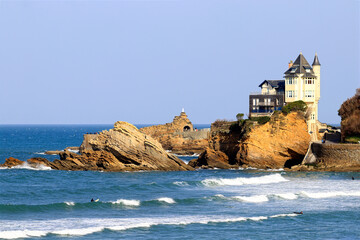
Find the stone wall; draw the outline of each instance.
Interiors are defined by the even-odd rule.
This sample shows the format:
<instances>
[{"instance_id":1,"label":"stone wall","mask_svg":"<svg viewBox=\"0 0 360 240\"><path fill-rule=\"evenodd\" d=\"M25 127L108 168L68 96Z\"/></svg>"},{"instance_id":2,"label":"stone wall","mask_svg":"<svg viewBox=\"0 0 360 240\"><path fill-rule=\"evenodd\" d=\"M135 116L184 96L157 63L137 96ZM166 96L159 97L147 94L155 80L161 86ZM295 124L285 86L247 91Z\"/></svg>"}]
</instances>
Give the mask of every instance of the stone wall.
<instances>
[{"instance_id":1,"label":"stone wall","mask_svg":"<svg viewBox=\"0 0 360 240\"><path fill-rule=\"evenodd\" d=\"M172 134L175 136L180 136L185 139L195 140L208 139L210 131L210 128L205 128L207 129L201 129L197 131L179 132Z\"/></svg>"},{"instance_id":2,"label":"stone wall","mask_svg":"<svg viewBox=\"0 0 360 240\"><path fill-rule=\"evenodd\" d=\"M303 162L303 166L313 166L313 168L308 170L338 171L360 171L360 144L330 144L312 143L307 155Z\"/></svg>"},{"instance_id":3,"label":"stone wall","mask_svg":"<svg viewBox=\"0 0 360 240\"><path fill-rule=\"evenodd\" d=\"M313 153L317 159L316 162L327 166L339 166L344 165L348 166L355 165L360 165L360 144L330 144L312 143L312 149Z\"/></svg>"}]
</instances>

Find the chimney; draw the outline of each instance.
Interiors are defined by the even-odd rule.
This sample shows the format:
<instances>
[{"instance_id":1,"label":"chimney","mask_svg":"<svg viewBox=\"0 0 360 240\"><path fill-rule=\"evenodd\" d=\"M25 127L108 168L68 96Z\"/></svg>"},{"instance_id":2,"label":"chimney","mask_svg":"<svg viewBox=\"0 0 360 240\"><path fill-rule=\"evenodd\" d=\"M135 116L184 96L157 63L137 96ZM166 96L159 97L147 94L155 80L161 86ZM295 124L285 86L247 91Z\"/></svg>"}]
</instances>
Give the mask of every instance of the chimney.
<instances>
[{"instance_id":1,"label":"chimney","mask_svg":"<svg viewBox=\"0 0 360 240\"><path fill-rule=\"evenodd\" d=\"M293 61L291 59L290 62L288 64L288 68L292 67L293 63Z\"/></svg>"}]
</instances>

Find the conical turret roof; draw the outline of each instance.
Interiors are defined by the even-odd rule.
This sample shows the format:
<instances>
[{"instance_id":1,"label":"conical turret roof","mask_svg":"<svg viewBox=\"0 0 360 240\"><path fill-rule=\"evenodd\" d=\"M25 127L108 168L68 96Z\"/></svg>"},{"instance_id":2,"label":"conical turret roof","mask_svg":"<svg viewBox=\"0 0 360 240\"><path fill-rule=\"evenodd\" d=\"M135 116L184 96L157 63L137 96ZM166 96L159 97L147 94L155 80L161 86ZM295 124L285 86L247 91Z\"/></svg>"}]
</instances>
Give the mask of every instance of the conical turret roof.
<instances>
[{"instance_id":1,"label":"conical turret roof","mask_svg":"<svg viewBox=\"0 0 360 240\"><path fill-rule=\"evenodd\" d=\"M311 66L310 65L305 58L301 52L295 61L294 61L293 65L283 74L287 75L291 75L305 73L303 74L309 75L309 77L313 75L314 73Z\"/></svg>"},{"instance_id":2,"label":"conical turret roof","mask_svg":"<svg viewBox=\"0 0 360 240\"><path fill-rule=\"evenodd\" d=\"M312 65L314 66L315 65L321 65L318 59L318 56L316 52L315 55L314 60Z\"/></svg>"}]
</instances>

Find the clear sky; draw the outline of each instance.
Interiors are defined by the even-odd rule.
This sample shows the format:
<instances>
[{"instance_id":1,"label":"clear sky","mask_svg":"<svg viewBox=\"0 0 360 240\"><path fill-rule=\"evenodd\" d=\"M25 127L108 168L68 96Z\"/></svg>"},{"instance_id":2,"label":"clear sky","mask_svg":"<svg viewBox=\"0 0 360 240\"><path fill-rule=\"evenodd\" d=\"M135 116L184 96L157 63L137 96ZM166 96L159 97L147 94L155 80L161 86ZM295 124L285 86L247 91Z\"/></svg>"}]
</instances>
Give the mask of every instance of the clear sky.
<instances>
[{"instance_id":1,"label":"clear sky","mask_svg":"<svg viewBox=\"0 0 360 240\"><path fill-rule=\"evenodd\" d=\"M321 97L319 107L319 120L328 123L340 123L337 112L342 102L355 94L355 89L360 87L360 53L359 0L304 0L300 1L282 0L227 0L209 1L184 0L140 1L0 1L0 124L85 123L112 123L121 120L133 123L163 123L172 121L173 116L178 115L183 107L193 123L210 123L218 119L234 119L238 112L248 113L249 92L259 91L258 85L264 80L282 79L290 60L295 60L301 50L310 65L317 51L321 65Z\"/></svg>"}]
</instances>

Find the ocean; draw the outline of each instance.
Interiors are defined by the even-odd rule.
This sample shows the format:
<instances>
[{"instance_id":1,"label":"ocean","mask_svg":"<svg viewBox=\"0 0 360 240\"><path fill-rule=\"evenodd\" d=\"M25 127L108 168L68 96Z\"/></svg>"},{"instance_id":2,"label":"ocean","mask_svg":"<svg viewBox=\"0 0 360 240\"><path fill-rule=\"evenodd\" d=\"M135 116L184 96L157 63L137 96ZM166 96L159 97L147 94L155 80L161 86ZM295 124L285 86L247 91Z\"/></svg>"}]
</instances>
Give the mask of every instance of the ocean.
<instances>
[{"instance_id":1,"label":"ocean","mask_svg":"<svg viewBox=\"0 0 360 240\"><path fill-rule=\"evenodd\" d=\"M286 172L281 169L269 171L259 169L201 170L182 172L102 172L80 171L57 171L46 168L34 169L27 166L10 169L0 169L0 239L359 239L360 185L360 173L310 172ZM110 129L113 125L0 125L0 163L10 156L24 160L33 157L45 157L52 161L59 157L44 155L46 150L60 150L68 146L80 146L84 133ZM195 156L180 157L186 162ZM89 202L92 198L100 201ZM294 214L300 211L304 214ZM209 127L205 125L197 128Z\"/></svg>"}]
</instances>

